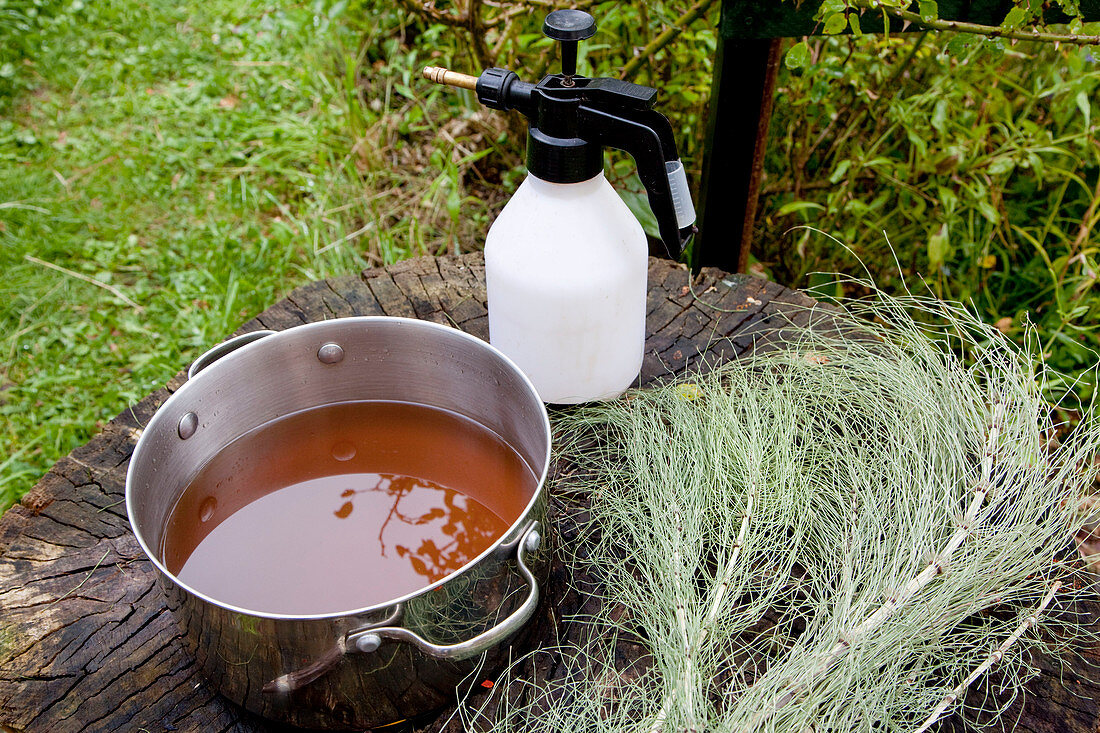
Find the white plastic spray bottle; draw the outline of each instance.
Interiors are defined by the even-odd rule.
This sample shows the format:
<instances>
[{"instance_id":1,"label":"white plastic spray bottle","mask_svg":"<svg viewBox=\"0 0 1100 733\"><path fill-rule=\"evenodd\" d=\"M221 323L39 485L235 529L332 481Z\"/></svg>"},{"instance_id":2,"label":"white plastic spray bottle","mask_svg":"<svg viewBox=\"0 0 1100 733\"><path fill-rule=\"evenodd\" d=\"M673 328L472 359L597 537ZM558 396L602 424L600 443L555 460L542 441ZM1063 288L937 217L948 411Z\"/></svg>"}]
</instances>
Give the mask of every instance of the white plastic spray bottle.
<instances>
[{"instance_id":1,"label":"white plastic spray bottle","mask_svg":"<svg viewBox=\"0 0 1100 733\"><path fill-rule=\"evenodd\" d=\"M524 82L508 69L489 68L476 78L436 68L425 68L424 75L433 81L475 89L482 104L495 109L521 111L529 120L526 162L529 174L491 226L484 246L490 342L514 360L531 379L544 402L575 403L616 398L636 380L642 364L645 333L648 243L640 224L603 175L603 147L622 149L633 156L667 250L676 257L693 234L695 215L668 119L652 110L657 90L610 78L587 78L576 75L577 42L591 37L597 28L591 15L580 10L559 10L548 14L542 31L562 45L562 73L549 75L536 84Z\"/></svg>"}]
</instances>

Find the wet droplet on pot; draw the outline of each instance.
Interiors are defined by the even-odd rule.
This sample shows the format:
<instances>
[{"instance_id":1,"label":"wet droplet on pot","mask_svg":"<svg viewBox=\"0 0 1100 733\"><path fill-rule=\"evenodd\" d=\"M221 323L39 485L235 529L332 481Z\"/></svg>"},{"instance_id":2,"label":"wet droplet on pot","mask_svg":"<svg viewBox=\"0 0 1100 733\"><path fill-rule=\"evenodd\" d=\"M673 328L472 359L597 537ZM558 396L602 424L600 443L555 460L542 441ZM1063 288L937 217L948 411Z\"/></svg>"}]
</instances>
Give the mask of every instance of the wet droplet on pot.
<instances>
[{"instance_id":1,"label":"wet droplet on pot","mask_svg":"<svg viewBox=\"0 0 1100 733\"><path fill-rule=\"evenodd\" d=\"M341 494L341 498L347 498L353 496L356 492L354 488L349 488L344 490Z\"/></svg>"},{"instance_id":2,"label":"wet droplet on pot","mask_svg":"<svg viewBox=\"0 0 1100 733\"><path fill-rule=\"evenodd\" d=\"M333 445L332 450L332 454L333 458L339 461L347 461L356 456L356 448L351 442L345 441L340 441Z\"/></svg>"},{"instance_id":3,"label":"wet droplet on pot","mask_svg":"<svg viewBox=\"0 0 1100 733\"><path fill-rule=\"evenodd\" d=\"M217 500L213 497L207 497L200 505L199 509L200 521L205 523L210 520L213 516L217 507Z\"/></svg>"}]
</instances>

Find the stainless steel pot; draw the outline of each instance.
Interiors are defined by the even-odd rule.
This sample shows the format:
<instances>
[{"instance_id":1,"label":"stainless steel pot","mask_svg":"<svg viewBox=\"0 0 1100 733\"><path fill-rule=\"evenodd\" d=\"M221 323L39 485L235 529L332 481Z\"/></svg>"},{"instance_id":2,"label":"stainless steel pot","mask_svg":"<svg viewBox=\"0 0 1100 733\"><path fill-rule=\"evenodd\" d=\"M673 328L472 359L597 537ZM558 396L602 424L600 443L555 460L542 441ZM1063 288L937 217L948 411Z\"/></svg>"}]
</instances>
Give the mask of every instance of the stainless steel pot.
<instances>
[{"instance_id":1,"label":"stainless steel pot","mask_svg":"<svg viewBox=\"0 0 1100 733\"><path fill-rule=\"evenodd\" d=\"M546 410L529 380L508 358L481 340L451 328L411 319L365 317L334 319L277 332L260 331L235 338L207 352L192 365L186 383L164 403L142 433L130 462L126 485L127 510L137 539L159 572L158 579L203 672L226 697L259 714L296 725L319 728L370 728L422 714L454 701L456 686L476 670L491 669L507 658L507 642L534 615L539 595L530 555L538 549L550 447L550 430ZM296 616L236 608L186 586L167 570L161 556L162 535L169 512L198 470L236 437L288 413L334 403L364 400L396 400L452 410L495 432L523 458L538 478L538 489L523 513L490 548L458 571L415 592L375 606L326 615Z\"/></svg>"}]
</instances>

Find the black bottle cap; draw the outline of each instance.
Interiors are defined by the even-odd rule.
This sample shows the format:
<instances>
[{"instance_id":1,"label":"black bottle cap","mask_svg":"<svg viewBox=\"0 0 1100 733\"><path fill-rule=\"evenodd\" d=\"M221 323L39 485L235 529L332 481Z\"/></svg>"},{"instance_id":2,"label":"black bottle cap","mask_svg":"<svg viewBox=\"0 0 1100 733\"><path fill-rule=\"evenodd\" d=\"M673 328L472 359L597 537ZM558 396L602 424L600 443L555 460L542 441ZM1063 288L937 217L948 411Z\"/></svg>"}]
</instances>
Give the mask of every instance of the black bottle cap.
<instances>
[{"instance_id":1,"label":"black bottle cap","mask_svg":"<svg viewBox=\"0 0 1100 733\"><path fill-rule=\"evenodd\" d=\"M526 164L529 173L542 180L555 183L574 183L589 180L603 171L603 145L578 138L559 138L551 136L532 126L528 132L526 156Z\"/></svg>"}]
</instances>

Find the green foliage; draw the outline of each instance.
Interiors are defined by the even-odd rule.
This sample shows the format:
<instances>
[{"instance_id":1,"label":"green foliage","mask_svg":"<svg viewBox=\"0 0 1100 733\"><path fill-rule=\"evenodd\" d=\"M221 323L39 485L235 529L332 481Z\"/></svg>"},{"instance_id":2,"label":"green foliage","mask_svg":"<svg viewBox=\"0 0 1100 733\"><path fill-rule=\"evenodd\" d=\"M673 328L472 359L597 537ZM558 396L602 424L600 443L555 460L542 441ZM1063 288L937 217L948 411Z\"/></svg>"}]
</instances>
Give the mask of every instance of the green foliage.
<instances>
[{"instance_id":1,"label":"green foliage","mask_svg":"<svg viewBox=\"0 0 1100 733\"><path fill-rule=\"evenodd\" d=\"M792 44L786 56L770 139L756 256L778 281L799 287L815 284L814 271L852 271L866 265L882 284L896 288L925 276L938 296L975 301L985 316L1017 336L1026 318L1036 321L1052 364L1066 371L1071 382L1097 359L1090 349L1097 348L1096 238L1089 233L1096 217L1098 78L1094 51L943 33L805 39ZM705 109L697 100L707 97L716 8L646 64L636 81L661 88L661 110L671 117L693 183L698 184ZM600 20L600 33L582 47L581 73L613 76L665 26L672 25L684 6L629 7L600 3L589 8ZM553 65L549 44L537 32L543 12L517 16L518 29L486 60L532 78ZM655 229L631 160L611 154L613 177L628 203L651 232ZM819 14L826 33L859 32L860 9L842 0L829 0ZM464 69L463 57L477 58L496 47L492 30L483 45L459 29L444 28L437 37L462 39L464 46L442 60ZM791 236L785 231L798 223L816 227L852 246L859 259L834 242L805 230ZM482 7L489 22L520 4ZM939 5L928 1L917 8L929 20L939 19ZM1034 23L1030 12L1022 19L1012 13L1008 23ZM523 134L516 133L510 143L518 157ZM1075 387L1081 395L1091 394L1091 382ZM1092 31L1079 23L1069 30Z\"/></svg>"},{"instance_id":2,"label":"green foliage","mask_svg":"<svg viewBox=\"0 0 1100 733\"><path fill-rule=\"evenodd\" d=\"M393 179L381 165L365 166L355 144L386 114L358 104L355 70L360 35L337 22L337 5L274 7L233 2L206 4L200 9L129 2L17 5L7 2L0 31L0 47L19 55L14 80L0 95L0 287L0 456L0 509L19 497L57 458L88 439L104 421L164 383L186 363L300 282L366 266L371 261L393 261L419 249L400 228L349 238L366 221L378 220L367 191L393 188Z\"/></svg>"},{"instance_id":3,"label":"green foliage","mask_svg":"<svg viewBox=\"0 0 1100 733\"><path fill-rule=\"evenodd\" d=\"M988 37L996 46L1004 39L1057 42L1100 47L1100 25L1093 16L1088 24L1078 0L1017 0L1002 18L984 16L992 10L988 5L950 2L943 3L947 12L942 17L939 3L934 0L817 0L815 16L819 25L813 32L825 35L848 33L859 37L867 27L887 31L891 27L912 30L919 28L942 31L959 31ZM788 68L801 68L809 63L809 56L796 45L787 52Z\"/></svg>"},{"instance_id":4,"label":"green foliage","mask_svg":"<svg viewBox=\"0 0 1100 733\"><path fill-rule=\"evenodd\" d=\"M1052 366L1065 372L1085 398L1096 388L1088 374L1099 348L1100 289L1097 284L1100 154L1095 125L1100 113L1100 70L1091 51L1049 45L1012 45L947 34L914 36L813 39L816 64L782 75L771 133L756 255L779 281L803 287L820 281L815 272L854 272L866 266L879 284L897 290L924 281L936 296L973 302L985 318L1017 336L1028 319L1038 325L1041 345ZM843 241L851 251L810 229L791 229L808 226ZM1052 383L1055 394L1070 386Z\"/></svg>"},{"instance_id":5,"label":"green foliage","mask_svg":"<svg viewBox=\"0 0 1100 733\"><path fill-rule=\"evenodd\" d=\"M443 63L468 72L480 70L462 29L411 14L394 3L319 0L296 5L224 2L176 6L51 0L0 0L0 262L7 276L0 284L0 352L6 357L0 372L0 509L18 498L57 458L91 437L102 423L165 382L185 364L299 283L419 254L478 248L494 213L521 179L523 135L510 134L505 116L483 110L472 97L427 84L418 76L423 65ZM679 135L698 150L715 38L715 18L700 21L640 67L637 80L665 85L679 112ZM601 33L583 48L582 68L610 74L633 54L632 44L644 45L682 13L687 4L660 3L640 8L604 3L593 9L601 18ZM539 31L546 8L515 5L518 13L498 58L528 76L537 72L517 59L548 67L552 50Z\"/></svg>"},{"instance_id":6,"label":"green foliage","mask_svg":"<svg viewBox=\"0 0 1100 733\"><path fill-rule=\"evenodd\" d=\"M17 91L29 88L27 59L31 57L48 33L47 29L53 24L55 15L62 4L60 0L0 0L0 113L4 112L12 97ZM78 10L82 9L82 0L74 0L72 7Z\"/></svg>"},{"instance_id":7,"label":"green foliage","mask_svg":"<svg viewBox=\"0 0 1100 733\"><path fill-rule=\"evenodd\" d=\"M275 5L220 2L194 7L46 0L0 0L0 261L6 276L0 287L0 416L0 506L18 497L53 461L92 435L98 427L298 283L418 254L478 248L495 213L522 179L522 124L517 116L482 110L472 95L427 84L419 68L434 63L470 73L497 63L531 79L557 67L555 51L539 30L549 5L528 3L473 3L488 24L478 37L453 20L467 4L400 5L376 0ZM755 252L767 272L788 285L813 285L813 271L849 271L862 266L834 241L790 227L810 224L850 244L880 283L897 288L924 275L937 295L974 300L985 317L1019 338L1025 318L1035 321L1050 362L1074 378L1095 360L1097 304L1097 63L1090 53L944 34L805 40L780 80ZM719 3L688 24L680 22L691 2L592 3L601 30L581 47L581 73L614 76L631 64L634 81L659 87L693 185L698 185ZM631 159L613 151L610 177L644 222L650 214ZM653 44L665 28L682 30L668 44Z\"/></svg>"}]
</instances>

